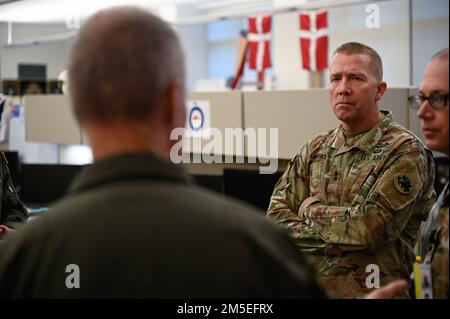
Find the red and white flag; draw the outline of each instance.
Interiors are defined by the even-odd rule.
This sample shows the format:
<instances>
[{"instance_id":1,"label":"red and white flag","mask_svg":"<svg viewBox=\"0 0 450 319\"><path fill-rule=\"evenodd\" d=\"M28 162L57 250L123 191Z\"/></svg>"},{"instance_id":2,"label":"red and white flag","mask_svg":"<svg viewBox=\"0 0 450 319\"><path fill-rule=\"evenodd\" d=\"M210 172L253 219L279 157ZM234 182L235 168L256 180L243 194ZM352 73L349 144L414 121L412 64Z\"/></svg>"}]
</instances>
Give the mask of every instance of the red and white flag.
<instances>
[{"instance_id":1,"label":"red and white flag","mask_svg":"<svg viewBox=\"0 0 450 319\"><path fill-rule=\"evenodd\" d=\"M328 11L303 11L299 13L300 30L299 34L300 38L300 46L302 61L302 67L307 70L314 71L319 71L328 68L328 44L329 40L328 35Z\"/></svg>"},{"instance_id":2,"label":"red and white flag","mask_svg":"<svg viewBox=\"0 0 450 319\"><path fill-rule=\"evenodd\" d=\"M271 16L259 16L255 17L249 17L249 30L247 38L248 38L249 58L249 68L256 70L260 72L267 68L271 67L270 51L271 29Z\"/></svg>"}]
</instances>

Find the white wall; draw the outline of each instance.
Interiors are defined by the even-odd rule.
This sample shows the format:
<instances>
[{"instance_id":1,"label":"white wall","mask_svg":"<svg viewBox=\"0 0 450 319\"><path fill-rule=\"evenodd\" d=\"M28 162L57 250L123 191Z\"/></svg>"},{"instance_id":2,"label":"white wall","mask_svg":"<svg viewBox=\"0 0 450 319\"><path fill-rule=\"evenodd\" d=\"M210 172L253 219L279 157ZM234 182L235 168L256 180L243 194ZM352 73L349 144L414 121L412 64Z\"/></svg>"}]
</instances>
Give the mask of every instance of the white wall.
<instances>
[{"instance_id":1,"label":"white wall","mask_svg":"<svg viewBox=\"0 0 450 319\"><path fill-rule=\"evenodd\" d=\"M61 71L66 68L68 60L72 40L51 44L30 46L21 48L13 48L15 49L4 48L8 38L8 27L6 23L0 23L0 79L18 79L18 65L22 63L30 63L43 64L47 65L47 79L56 79ZM197 25L175 28L179 35L186 54L187 64L187 85L189 90L193 88L196 79L207 78L207 60L206 25ZM73 30L67 28L62 24L52 24L48 25L42 24L13 24L12 40L15 41L50 35L69 33ZM62 164L84 164L92 162L92 153L89 146L62 145L58 147L58 162ZM179 14L186 14L186 7L175 13Z\"/></svg>"},{"instance_id":2,"label":"white wall","mask_svg":"<svg viewBox=\"0 0 450 319\"><path fill-rule=\"evenodd\" d=\"M426 63L431 55L448 44L448 10L449 4L448 0L412 0L413 30L412 54L410 53L409 30L409 0L394 0L375 2L380 8L380 29L369 29L364 25L368 14L365 10L368 3L329 9L330 41L330 54L338 45L348 41L360 41L374 47L383 58L385 78L390 86L409 86L411 77L414 85L418 85ZM278 89L306 89L309 84L309 73L301 69L298 36L298 13L274 15L273 22L272 60L273 64L272 74L276 76ZM54 44L12 49L6 49L2 46L7 42L7 24L3 22L0 26L0 79L17 78L18 63L40 63L47 64L47 78L56 78L61 70L65 68L70 46L70 41ZM208 74L208 56L207 25L201 25L177 27L187 58L187 79L188 89L193 89L196 80L206 78ZM71 30L63 25L13 24L13 40L22 39L42 35L65 33ZM194 14L188 6L180 6L176 11L177 18ZM274 6L279 7L301 3L301 1L289 0L273 0ZM235 65L235 54L232 61L227 61L227 65ZM414 67L410 75L411 54ZM235 70L230 69L230 75Z\"/></svg>"},{"instance_id":3,"label":"white wall","mask_svg":"<svg viewBox=\"0 0 450 319\"><path fill-rule=\"evenodd\" d=\"M190 91L194 89L195 80L203 79L208 76L208 63L206 35L206 25L196 25L194 26L185 26L176 28L186 55L186 69L187 73L186 77L187 89Z\"/></svg>"},{"instance_id":4,"label":"white wall","mask_svg":"<svg viewBox=\"0 0 450 319\"><path fill-rule=\"evenodd\" d=\"M380 28L367 29L365 22L368 15L365 10L369 3L333 8L329 10L330 47L329 51L330 58L334 49L342 43L350 41L357 41L362 42L374 48L382 56L384 71L384 77L390 87L395 86L399 87L411 85L418 86L425 66L430 57L439 50L448 46L449 30L449 0L412 0L412 44L410 40L409 0L393 0L389 1L373 2L380 8ZM275 16L273 25L275 52L274 70L278 80L277 89L303 89L308 87L309 77L308 73L300 68L298 36L298 13L290 13ZM298 0L274 0L274 6L281 7L292 6L303 2ZM328 72L325 72L325 85L328 85Z\"/></svg>"},{"instance_id":5,"label":"white wall","mask_svg":"<svg viewBox=\"0 0 450 319\"><path fill-rule=\"evenodd\" d=\"M424 69L431 56L440 50L449 46L449 0L413 0L412 5L413 23L412 27L413 31L413 85L419 86Z\"/></svg>"},{"instance_id":6,"label":"white wall","mask_svg":"<svg viewBox=\"0 0 450 319\"><path fill-rule=\"evenodd\" d=\"M207 29L206 24L184 26L175 28L179 36L186 55L186 70L187 72L186 79L187 88L189 92L194 89L195 80L206 78L208 74L207 63L208 59L207 52ZM186 5L178 5L176 8L176 17L181 18L192 15L197 13L194 8Z\"/></svg>"},{"instance_id":7,"label":"white wall","mask_svg":"<svg viewBox=\"0 0 450 319\"><path fill-rule=\"evenodd\" d=\"M380 10L380 28L372 28L370 29L366 27L366 19L369 14L365 12L367 4L338 8L330 10L330 55L340 44L351 41L361 42L370 46L376 50L381 56L383 63L384 79L388 84L388 86L405 86L409 85L409 66L410 62L409 47L409 7L408 0L399 0L395 1L388 1L376 3Z\"/></svg>"},{"instance_id":8,"label":"white wall","mask_svg":"<svg viewBox=\"0 0 450 319\"><path fill-rule=\"evenodd\" d=\"M23 63L38 64L43 64L47 65L47 79L56 79L61 71L65 69L67 64L72 40L57 43L31 46L20 48L3 48L7 41L8 31L6 23L0 22L0 79L18 79L18 65ZM179 35L186 54L187 64L187 81L188 89L192 89L196 79L207 77L207 60L206 25L197 25L175 28ZM27 24L13 24L13 42L19 40L36 38L37 37L58 34L64 34L72 31L63 25Z\"/></svg>"},{"instance_id":9,"label":"white wall","mask_svg":"<svg viewBox=\"0 0 450 319\"><path fill-rule=\"evenodd\" d=\"M274 73L276 77L276 88L280 90L305 89L309 87L309 73L301 68L301 62L299 42L298 32L299 28L298 15L296 12L291 14L282 14L274 16L272 24L273 38L272 44L274 53L273 62Z\"/></svg>"},{"instance_id":10,"label":"white wall","mask_svg":"<svg viewBox=\"0 0 450 319\"><path fill-rule=\"evenodd\" d=\"M8 31L7 24L3 22L0 25L0 79L18 79L18 64L25 63L47 64L47 79L56 79L61 71L65 69L70 45L69 41L51 44L9 49L3 47L7 42ZM13 24L12 41L34 38L37 36L41 36L53 34L61 34L70 32L71 31L62 25L22 24Z\"/></svg>"},{"instance_id":11,"label":"white wall","mask_svg":"<svg viewBox=\"0 0 450 319\"><path fill-rule=\"evenodd\" d=\"M329 9L329 55L330 59L333 50L343 43L351 41L356 41L364 43L374 48L383 58L385 78L390 86L405 86L409 84L409 21L408 0L377 2L380 9L380 28L367 29L365 21L368 15L365 11L367 4L355 5ZM277 89L304 89L309 87L309 73L300 68L300 55L298 31L299 30L298 13L289 13L275 16L273 29L275 38L274 42L275 48L275 72L278 82ZM286 6L287 0L274 0L274 4L282 7ZM325 72L325 86L328 82L327 78L328 72Z\"/></svg>"}]
</instances>

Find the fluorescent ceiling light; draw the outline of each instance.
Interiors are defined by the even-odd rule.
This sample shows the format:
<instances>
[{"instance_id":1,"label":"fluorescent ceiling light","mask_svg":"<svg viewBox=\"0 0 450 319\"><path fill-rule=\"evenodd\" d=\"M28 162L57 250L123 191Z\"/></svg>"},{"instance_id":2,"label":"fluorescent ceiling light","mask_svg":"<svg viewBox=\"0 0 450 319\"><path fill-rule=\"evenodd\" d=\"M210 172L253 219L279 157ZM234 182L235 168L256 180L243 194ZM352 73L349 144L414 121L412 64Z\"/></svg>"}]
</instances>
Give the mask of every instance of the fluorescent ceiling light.
<instances>
[{"instance_id":1,"label":"fluorescent ceiling light","mask_svg":"<svg viewBox=\"0 0 450 319\"><path fill-rule=\"evenodd\" d=\"M286 11L286 9L297 10L304 10L327 7L333 7L368 2L368 0L290 0L280 1L280 6L273 7L274 0L22 0L0 5L0 22L45 23L63 23L69 21L79 21L85 19L99 10L113 6L126 5L133 5L138 6L158 14L169 22L177 25L203 23L225 18L242 18L246 16L261 13L274 14ZM178 4L185 5L190 5L198 11L193 16L178 15L175 8Z\"/></svg>"},{"instance_id":2,"label":"fluorescent ceiling light","mask_svg":"<svg viewBox=\"0 0 450 319\"><path fill-rule=\"evenodd\" d=\"M270 0L215 0L217 1L212 1L202 4L197 5L196 8L203 11L223 9L231 8L229 7L237 8L244 5L245 6L252 6L264 4L265 5L272 5L274 1Z\"/></svg>"},{"instance_id":3,"label":"fluorescent ceiling light","mask_svg":"<svg viewBox=\"0 0 450 319\"><path fill-rule=\"evenodd\" d=\"M39 23L64 22L70 20L77 19L81 20L86 18L98 11L105 8L123 5L131 5L138 6L153 12L163 6L174 4L195 3L204 2L207 0L75 0L24 0L0 5L0 21L10 22Z\"/></svg>"},{"instance_id":4,"label":"fluorescent ceiling light","mask_svg":"<svg viewBox=\"0 0 450 319\"><path fill-rule=\"evenodd\" d=\"M35 45L48 44L57 43L59 42L66 41L75 37L76 36L76 32L72 31L67 33L62 34L58 34L43 36L36 37L32 39L24 39L5 44L6 49L7 48L18 48L31 46Z\"/></svg>"}]
</instances>

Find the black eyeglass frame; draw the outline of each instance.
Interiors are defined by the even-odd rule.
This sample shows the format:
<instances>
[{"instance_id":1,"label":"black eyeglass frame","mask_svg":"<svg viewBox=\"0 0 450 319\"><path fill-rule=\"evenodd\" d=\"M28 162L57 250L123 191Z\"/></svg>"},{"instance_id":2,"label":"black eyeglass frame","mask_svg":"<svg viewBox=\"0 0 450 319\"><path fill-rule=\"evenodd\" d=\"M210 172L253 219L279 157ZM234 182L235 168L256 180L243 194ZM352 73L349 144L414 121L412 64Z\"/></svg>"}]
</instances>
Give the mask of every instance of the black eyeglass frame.
<instances>
[{"instance_id":1,"label":"black eyeglass frame","mask_svg":"<svg viewBox=\"0 0 450 319\"><path fill-rule=\"evenodd\" d=\"M412 95L408 97L408 101L409 105L412 109L419 110L422 105L425 101L428 101L433 109L442 109L448 106L449 96L449 94L433 94L429 96L417 95ZM442 105L439 104L438 100L443 101ZM438 103L438 106L436 106L436 103Z\"/></svg>"}]
</instances>

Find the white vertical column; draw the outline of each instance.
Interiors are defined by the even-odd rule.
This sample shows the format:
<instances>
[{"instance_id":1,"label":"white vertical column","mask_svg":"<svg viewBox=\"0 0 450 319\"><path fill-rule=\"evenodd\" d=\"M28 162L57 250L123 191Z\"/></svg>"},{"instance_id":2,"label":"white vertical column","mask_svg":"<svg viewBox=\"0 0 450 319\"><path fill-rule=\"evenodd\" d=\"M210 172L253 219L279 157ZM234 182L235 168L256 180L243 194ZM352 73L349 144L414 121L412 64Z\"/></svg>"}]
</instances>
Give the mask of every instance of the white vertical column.
<instances>
[{"instance_id":1,"label":"white vertical column","mask_svg":"<svg viewBox=\"0 0 450 319\"><path fill-rule=\"evenodd\" d=\"M273 15L272 26L273 33L272 43L274 55L273 56L273 71L277 81L276 86L276 90L307 89L309 86L309 73L301 68L301 62L299 38L298 34L299 30L299 21L298 12L293 13ZM274 7L276 8L289 6L293 4L291 0L273 0ZM294 3L298 4L299 2Z\"/></svg>"},{"instance_id":2,"label":"white vertical column","mask_svg":"<svg viewBox=\"0 0 450 319\"><path fill-rule=\"evenodd\" d=\"M208 78L208 52L207 29L207 24L203 23L204 24L181 26L177 26L175 29L178 34L183 47L186 58L186 80L187 90L190 91L194 90L196 80ZM176 19L180 19L198 14L192 6L179 4L181 5L176 5L175 15ZM168 16L172 16L174 12L170 13L173 9L170 9L166 9Z\"/></svg>"}]
</instances>

